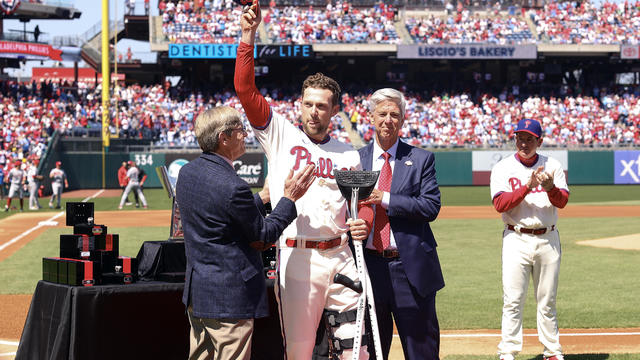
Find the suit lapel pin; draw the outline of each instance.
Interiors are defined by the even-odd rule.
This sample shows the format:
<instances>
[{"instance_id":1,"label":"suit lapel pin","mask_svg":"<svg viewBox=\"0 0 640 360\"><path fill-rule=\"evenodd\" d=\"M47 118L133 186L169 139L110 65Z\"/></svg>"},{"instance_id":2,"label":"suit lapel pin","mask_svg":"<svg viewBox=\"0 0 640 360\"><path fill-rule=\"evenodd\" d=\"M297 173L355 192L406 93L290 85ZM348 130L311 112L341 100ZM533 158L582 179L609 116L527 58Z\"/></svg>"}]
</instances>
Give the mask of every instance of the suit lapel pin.
<instances>
[{"instance_id":1,"label":"suit lapel pin","mask_svg":"<svg viewBox=\"0 0 640 360\"><path fill-rule=\"evenodd\" d=\"M412 164L412 161L408 160L406 162L405 160L405 165L408 166L412 166L413 162Z\"/></svg>"}]
</instances>

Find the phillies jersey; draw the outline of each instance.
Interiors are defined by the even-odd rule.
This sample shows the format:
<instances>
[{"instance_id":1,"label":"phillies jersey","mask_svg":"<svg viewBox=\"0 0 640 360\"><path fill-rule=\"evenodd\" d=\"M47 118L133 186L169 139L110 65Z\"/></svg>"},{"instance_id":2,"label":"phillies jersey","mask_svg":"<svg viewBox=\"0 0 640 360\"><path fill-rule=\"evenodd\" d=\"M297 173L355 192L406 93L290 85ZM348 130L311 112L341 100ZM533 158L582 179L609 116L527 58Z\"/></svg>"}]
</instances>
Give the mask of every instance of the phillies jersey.
<instances>
[{"instance_id":1,"label":"phillies jersey","mask_svg":"<svg viewBox=\"0 0 640 360\"><path fill-rule=\"evenodd\" d=\"M291 169L296 173L309 163L314 163L316 167L316 179L304 195L296 203L298 218L284 230L281 239L294 238L305 240L322 240L331 239L348 231L349 227L346 223L346 201L340 192L333 174L333 169L342 170L361 169L359 155L351 146L328 137L329 140L318 143L313 141L300 129L283 117L273 113L271 119L264 128L254 128L256 138L260 143L267 157L269 166L268 171L269 190L272 203L277 204L284 192L284 183Z\"/></svg>"},{"instance_id":2,"label":"phillies jersey","mask_svg":"<svg viewBox=\"0 0 640 360\"><path fill-rule=\"evenodd\" d=\"M24 177L24 172L18 167L14 167L8 172L7 176L11 185L21 185Z\"/></svg>"},{"instance_id":3,"label":"phillies jersey","mask_svg":"<svg viewBox=\"0 0 640 360\"><path fill-rule=\"evenodd\" d=\"M50 172L50 177L52 177L52 183L63 184L63 182L66 176L64 170L56 168L53 168Z\"/></svg>"},{"instance_id":4,"label":"phillies jersey","mask_svg":"<svg viewBox=\"0 0 640 360\"><path fill-rule=\"evenodd\" d=\"M492 199L501 192L512 192L526 185L535 170L540 166L544 166L544 171L551 174L554 179L554 185L561 190L569 191L562 165L555 159L539 154L537 162L532 167L527 167L518 160L514 154L503 159L496 164L491 172L490 189ZM557 208L552 205L545 190L540 185L528 193L520 204L512 209L502 213L502 218L505 224L518 225L524 228L538 228L549 227L556 224L558 217Z\"/></svg>"}]
</instances>

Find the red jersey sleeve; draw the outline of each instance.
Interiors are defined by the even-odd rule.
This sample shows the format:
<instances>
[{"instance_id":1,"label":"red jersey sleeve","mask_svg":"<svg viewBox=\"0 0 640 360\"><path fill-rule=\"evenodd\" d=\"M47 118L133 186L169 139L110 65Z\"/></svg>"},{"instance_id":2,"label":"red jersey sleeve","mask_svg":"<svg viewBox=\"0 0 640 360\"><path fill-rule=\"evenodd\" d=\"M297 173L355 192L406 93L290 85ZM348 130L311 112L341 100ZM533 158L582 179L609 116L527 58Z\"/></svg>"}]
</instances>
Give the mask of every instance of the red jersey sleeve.
<instances>
[{"instance_id":1,"label":"red jersey sleeve","mask_svg":"<svg viewBox=\"0 0 640 360\"><path fill-rule=\"evenodd\" d=\"M568 202L569 195L568 191L564 190L565 189L560 189L554 186L551 190L547 192L547 195L552 205L553 205L558 208L564 208Z\"/></svg>"},{"instance_id":2,"label":"red jersey sleeve","mask_svg":"<svg viewBox=\"0 0 640 360\"><path fill-rule=\"evenodd\" d=\"M235 66L234 84L237 95L245 111L247 117L252 126L259 129L265 128L270 118L270 108L266 100L259 92L255 84L254 61L253 54L254 46L241 42L237 50L237 54Z\"/></svg>"},{"instance_id":3,"label":"red jersey sleeve","mask_svg":"<svg viewBox=\"0 0 640 360\"><path fill-rule=\"evenodd\" d=\"M527 186L523 186L512 192L502 192L496 195L493 199L493 204L496 210L501 213L508 211L520 204L530 190Z\"/></svg>"}]
</instances>

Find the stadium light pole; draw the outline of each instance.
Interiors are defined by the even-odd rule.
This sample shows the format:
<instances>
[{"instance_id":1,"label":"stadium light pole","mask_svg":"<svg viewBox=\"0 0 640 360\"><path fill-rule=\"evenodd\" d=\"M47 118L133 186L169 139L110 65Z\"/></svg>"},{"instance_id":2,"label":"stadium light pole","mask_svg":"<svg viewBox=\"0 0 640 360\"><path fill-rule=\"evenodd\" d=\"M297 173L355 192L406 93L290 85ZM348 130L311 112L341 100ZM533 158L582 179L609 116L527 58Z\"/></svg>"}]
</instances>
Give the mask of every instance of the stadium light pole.
<instances>
[{"instance_id":1,"label":"stadium light pole","mask_svg":"<svg viewBox=\"0 0 640 360\"><path fill-rule=\"evenodd\" d=\"M101 33L102 62L102 130L102 188L106 188L105 179L105 152L108 152L108 148L110 144L110 134L109 130L110 116L110 76L109 72L110 68L109 57L109 0L102 0L102 35Z\"/></svg>"}]
</instances>

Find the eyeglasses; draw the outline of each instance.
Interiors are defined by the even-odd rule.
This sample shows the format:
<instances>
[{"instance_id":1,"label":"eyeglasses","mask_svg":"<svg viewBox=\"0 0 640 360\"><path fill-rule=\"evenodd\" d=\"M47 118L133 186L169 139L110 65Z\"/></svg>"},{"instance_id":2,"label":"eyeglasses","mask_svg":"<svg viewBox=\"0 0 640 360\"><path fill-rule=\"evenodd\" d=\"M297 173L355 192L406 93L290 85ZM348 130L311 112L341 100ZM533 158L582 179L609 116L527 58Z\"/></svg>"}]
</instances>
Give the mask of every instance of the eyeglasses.
<instances>
[{"instance_id":1,"label":"eyeglasses","mask_svg":"<svg viewBox=\"0 0 640 360\"><path fill-rule=\"evenodd\" d=\"M244 134L242 135L247 135L247 130L245 126L243 125L239 126L241 127L230 128L232 129L227 129L225 132L229 135L230 135L235 131L237 130L242 132Z\"/></svg>"}]
</instances>

